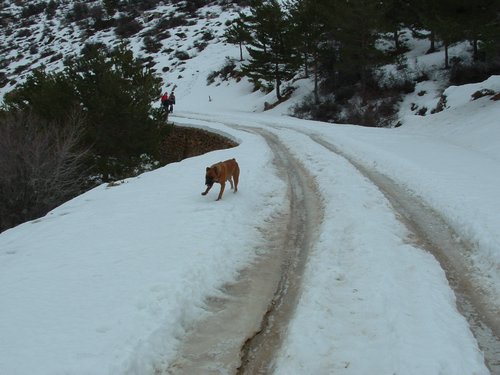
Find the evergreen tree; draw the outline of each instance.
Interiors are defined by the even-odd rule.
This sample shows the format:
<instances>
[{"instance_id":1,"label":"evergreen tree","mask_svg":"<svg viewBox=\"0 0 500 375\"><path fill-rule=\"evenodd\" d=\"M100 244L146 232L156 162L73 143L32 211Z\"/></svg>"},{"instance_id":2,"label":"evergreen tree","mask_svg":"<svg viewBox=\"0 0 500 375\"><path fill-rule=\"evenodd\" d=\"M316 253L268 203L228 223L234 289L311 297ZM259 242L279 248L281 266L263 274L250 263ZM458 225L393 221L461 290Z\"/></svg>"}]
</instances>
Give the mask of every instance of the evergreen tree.
<instances>
[{"instance_id":1,"label":"evergreen tree","mask_svg":"<svg viewBox=\"0 0 500 375\"><path fill-rule=\"evenodd\" d=\"M401 29L406 26L412 26L418 23L418 18L415 13L413 6L413 2L409 0L387 0L383 2L383 8L382 31L391 32L394 43L394 50L397 54L401 52L403 47L401 44L400 35Z\"/></svg>"},{"instance_id":2,"label":"evergreen tree","mask_svg":"<svg viewBox=\"0 0 500 375\"><path fill-rule=\"evenodd\" d=\"M319 94L318 90L319 76L319 58L322 46L326 41L326 20L324 15L328 10L325 2L312 0L298 0L286 2L289 11L292 36L302 57L302 61L305 77L309 77L310 67L312 65L314 77L314 95L315 103L319 104Z\"/></svg>"},{"instance_id":3,"label":"evergreen tree","mask_svg":"<svg viewBox=\"0 0 500 375\"><path fill-rule=\"evenodd\" d=\"M110 50L101 44L92 44L84 46L81 56L68 59L64 70L58 73L48 74L37 70L23 83L5 97L6 108L10 111L28 110L47 121L64 124L76 107L84 112L84 143L89 146L94 157L94 172L103 176L104 180L115 178L123 178L133 174L133 169L137 167L140 156L144 154L154 156L160 139L161 121L151 105L161 94L161 80L134 58L132 52L123 46Z\"/></svg>"},{"instance_id":4,"label":"evergreen tree","mask_svg":"<svg viewBox=\"0 0 500 375\"><path fill-rule=\"evenodd\" d=\"M464 29L462 24L465 10L460 2L455 0L443 0L439 1L429 0L422 0L421 5L421 17L423 24L426 29L431 30L431 36L436 37L444 43L445 53L444 65L445 69L449 69L449 48L451 44L465 39Z\"/></svg>"},{"instance_id":5,"label":"evergreen tree","mask_svg":"<svg viewBox=\"0 0 500 375\"><path fill-rule=\"evenodd\" d=\"M151 105L160 95L161 87L161 80L157 78L147 69L143 68L141 63L133 57L133 53L122 46L109 51L103 44L89 44L84 47L81 57L67 61L66 75L73 84L84 109L87 113L87 134L99 161L100 169L105 172L107 178L121 174L134 165L141 154L154 155L156 151L158 128Z\"/></svg>"},{"instance_id":6,"label":"evergreen tree","mask_svg":"<svg viewBox=\"0 0 500 375\"><path fill-rule=\"evenodd\" d=\"M334 87L339 87L345 85L351 85L358 82L364 85L368 83L372 70L384 60L384 56L375 46L382 23L383 11L383 3L375 0L322 0L325 2L324 9L328 9L325 15L328 19L328 27L330 31L328 48L324 48L322 55L323 66L329 66L328 75L328 80L332 81Z\"/></svg>"},{"instance_id":7,"label":"evergreen tree","mask_svg":"<svg viewBox=\"0 0 500 375\"><path fill-rule=\"evenodd\" d=\"M231 26L227 30L224 35L225 41L231 44L236 44L239 46L240 56L240 61L243 61L243 44L251 41L251 35L250 33L245 25L246 21L245 22L246 16L240 12L238 18L232 22Z\"/></svg>"},{"instance_id":8,"label":"evergreen tree","mask_svg":"<svg viewBox=\"0 0 500 375\"><path fill-rule=\"evenodd\" d=\"M290 36L289 23L286 16L277 0L267 0L263 1L252 1L251 14L247 19L247 24L252 32L252 40L248 48L250 56L250 61L243 66L243 72L246 74L256 83L262 80L268 83L274 83L277 99L281 101L282 97L281 88L282 82L290 79L295 75L299 62L299 57L296 52Z\"/></svg>"},{"instance_id":9,"label":"evergreen tree","mask_svg":"<svg viewBox=\"0 0 500 375\"><path fill-rule=\"evenodd\" d=\"M496 73L494 74L498 74L500 63L500 4L497 2L494 8L494 11L489 14L494 19L490 19L484 26L481 30L481 38L482 44L480 49L484 54L484 58L487 62L492 63L497 66Z\"/></svg>"},{"instance_id":10,"label":"evergreen tree","mask_svg":"<svg viewBox=\"0 0 500 375\"><path fill-rule=\"evenodd\" d=\"M471 42L473 48L472 52L474 61L480 60L480 44L485 46L493 44L496 37L500 32L500 3L495 0L462 0L460 8L455 11L459 17L458 21L463 26L465 38Z\"/></svg>"},{"instance_id":11,"label":"evergreen tree","mask_svg":"<svg viewBox=\"0 0 500 375\"><path fill-rule=\"evenodd\" d=\"M4 100L8 110L14 112L31 112L35 114L43 120L55 123L62 124L67 120L69 111L79 106L80 101L71 82L67 80L62 72L56 73L46 73L43 69L38 69L33 71L23 84L19 85L16 89L6 94Z\"/></svg>"}]
</instances>

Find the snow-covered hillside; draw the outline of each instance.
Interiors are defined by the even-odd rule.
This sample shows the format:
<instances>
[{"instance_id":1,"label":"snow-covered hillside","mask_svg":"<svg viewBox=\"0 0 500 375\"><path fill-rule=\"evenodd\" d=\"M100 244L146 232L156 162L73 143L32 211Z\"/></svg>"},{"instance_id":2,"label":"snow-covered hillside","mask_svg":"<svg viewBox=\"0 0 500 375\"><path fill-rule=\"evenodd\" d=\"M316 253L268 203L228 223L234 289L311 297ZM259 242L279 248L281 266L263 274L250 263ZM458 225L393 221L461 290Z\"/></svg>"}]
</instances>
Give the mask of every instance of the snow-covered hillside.
<instances>
[{"instance_id":1,"label":"snow-covered hillside","mask_svg":"<svg viewBox=\"0 0 500 375\"><path fill-rule=\"evenodd\" d=\"M206 46L214 44L221 45L227 21L236 18L239 7L223 1L215 1L209 6L202 7L195 12L182 11L180 5L161 1L157 7L146 10L133 9L140 15L133 20L137 25L137 31L131 36L123 37L116 32L116 27L95 26L97 16L92 17L99 8L98 19L106 19L101 0L87 1L84 6L87 11L86 17L79 21L72 21L76 1L60 2L51 16L44 11L24 17L23 13L32 5L28 2L19 7L15 1L3 1L3 9L0 9L3 25L0 34L0 98L14 88L18 83L23 82L33 69L44 68L50 71L62 69L64 58L70 55L78 55L85 43L100 42L112 48L126 42L137 57L144 58L155 71L164 78L166 88L170 90L180 81L190 82L192 78L184 73L186 62L200 54ZM218 56L218 66L224 62L225 52L222 48ZM116 12L112 18L119 21L124 15ZM147 48L147 41L155 41L156 46Z\"/></svg>"}]
</instances>

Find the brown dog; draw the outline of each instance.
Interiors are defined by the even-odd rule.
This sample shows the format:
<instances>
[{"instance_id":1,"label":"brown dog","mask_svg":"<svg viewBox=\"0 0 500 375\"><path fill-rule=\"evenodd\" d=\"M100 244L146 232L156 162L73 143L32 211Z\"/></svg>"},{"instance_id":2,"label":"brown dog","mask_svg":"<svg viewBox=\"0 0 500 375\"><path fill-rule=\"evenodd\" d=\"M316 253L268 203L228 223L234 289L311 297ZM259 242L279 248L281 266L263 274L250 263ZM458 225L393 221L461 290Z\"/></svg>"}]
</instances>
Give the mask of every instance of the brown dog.
<instances>
[{"instance_id":1,"label":"brown dog","mask_svg":"<svg viewBox=\"0 0 500 375\"><path fill-rule=\"evenodd\" d=\"M226 181L229 181L231 185L231 189L233 189L236 194L239 179L239 175L240 171L239 166L234 158L229 160L223 161L206 168L205 185L206 183L207 189L200 194L206 195L212 187L215 182L219 183L221 187L217 200L221 200L225 187Z\"/></svg>"}]
</instances>

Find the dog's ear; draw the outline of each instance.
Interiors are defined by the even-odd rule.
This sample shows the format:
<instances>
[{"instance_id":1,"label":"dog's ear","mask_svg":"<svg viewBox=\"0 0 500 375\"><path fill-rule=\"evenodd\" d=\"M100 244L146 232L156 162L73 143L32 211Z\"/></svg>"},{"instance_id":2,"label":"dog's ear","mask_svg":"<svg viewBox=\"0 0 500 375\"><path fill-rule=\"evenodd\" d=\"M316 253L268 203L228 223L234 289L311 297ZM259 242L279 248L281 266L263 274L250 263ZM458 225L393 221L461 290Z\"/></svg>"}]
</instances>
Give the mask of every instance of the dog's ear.
<instances>
[{"instance_id":1,"label":"dog's ear","mask_svg":"<svg viewBox=\"0 0 500 375\"><path fill-rule=\"evenodd\" d=\"M210 169L210 167L206 167L206 168L207 173Z\"/></svg>"}]
</instances>

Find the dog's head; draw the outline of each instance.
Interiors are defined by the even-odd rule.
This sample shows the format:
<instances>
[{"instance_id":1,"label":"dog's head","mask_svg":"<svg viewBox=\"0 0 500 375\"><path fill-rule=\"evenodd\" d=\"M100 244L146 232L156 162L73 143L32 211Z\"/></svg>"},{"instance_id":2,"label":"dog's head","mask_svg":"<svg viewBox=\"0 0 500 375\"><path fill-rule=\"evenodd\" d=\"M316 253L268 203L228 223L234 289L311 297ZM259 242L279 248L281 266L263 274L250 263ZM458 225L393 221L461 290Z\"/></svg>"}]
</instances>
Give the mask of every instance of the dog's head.
<instances>
[{"instance_id":1,"label":"dog's head","mask_svg":"<svg viewBox=\"0 0 500 375\"><path fill-rule=\"evenodd\" d=\"M208 167L206 168L205 185L208 186L212 186L216 181L217 183L217 171L216 167L212 166L213 167Z\"/></svg>"}]
</instances>

